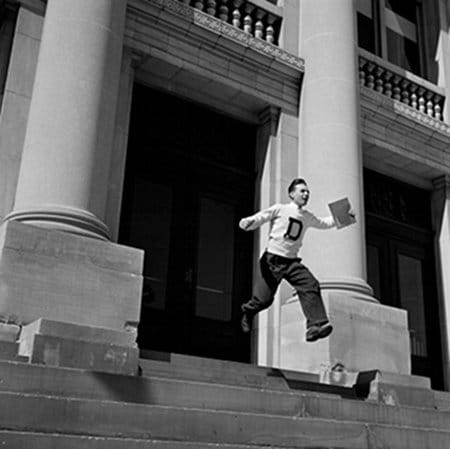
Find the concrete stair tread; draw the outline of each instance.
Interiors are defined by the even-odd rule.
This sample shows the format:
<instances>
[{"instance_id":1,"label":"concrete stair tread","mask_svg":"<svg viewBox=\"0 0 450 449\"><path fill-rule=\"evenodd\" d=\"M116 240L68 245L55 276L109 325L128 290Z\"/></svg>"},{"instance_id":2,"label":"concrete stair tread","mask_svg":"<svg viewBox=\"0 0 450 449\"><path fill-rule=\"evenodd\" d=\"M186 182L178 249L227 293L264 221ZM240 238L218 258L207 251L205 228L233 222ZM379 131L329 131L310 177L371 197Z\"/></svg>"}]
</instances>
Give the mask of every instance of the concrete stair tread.
<instances>
[{"instance_id":1,"label":"concrete stair tread","mask_svg":"<svg viewBox=\"0 0 450 449\"><path fill-rule=\"evenodd\" d=\"M305 373L233 362L218 361L203 359L205 364L195 363L191 366L187 358L185 363L145 359L140 359L140 366L144 377L155 375L180 379L205 381L204 382L259 388L270 390L280 390L284 391L303 390L336 395L346 398L358 398L353 388L319 383L319 376Z\"/></svg>"},{"instance_id":2,"label":"concrete stair tread","mask_svg":"<svg viewBox=\"0 0 450 449\"><path fill-rule=\"evenodd\" d=\"M194 442L261 445L287 447L331 447L344 449L365 447L365 443L372 438L389 441L389 448L422 449L426 447L450 447L450 430L446 429L427 428L328 419L306 416L300 409L298 414L290 417L251 413L198 409L182 407L133 404L110 401L105 401L7 393L0 393L0 427L5 430L76 434L104 437L126 437L140 439L183 440Z\"/></svg>"},{"instance_id":3,"label":"concrete stair tread","mask_svg":"<svg viewBox=\"0 0 450 449\"><path fill-rule=\"evenodd\" d=\"M81 400L86 399L103 402L110 401L125 404L135 404L233 412L261 414L286 417L307 416L313 418L400 425L445 429L450 428L450 413L426 408L408 407L395 407L373 402L342 399L338 396L307 391L291 390L268 390L182 379L163 378L158 375L146 377L138 377L108 374L81 370L11 362L0 362L0 371L1 375L0 392Z\"/></svg>"},{"instance_id":4,"label":"concrete stair tread","mask_svg":"<svg viewBox=\"0 0 450 449\"><path fill-rule=\"evenodd\" d=\"M252 445L228 444L189 442L170 440L161 440L107 437L97 437L65 434L5 431L0 431L0 445L13 449L30 449L30 439L34 446L43 449L107 449L147 449L240 449L267 449L267 446ZM282 446L270 446L270 449L282 449Z\"/></svg>"}]
</instances>

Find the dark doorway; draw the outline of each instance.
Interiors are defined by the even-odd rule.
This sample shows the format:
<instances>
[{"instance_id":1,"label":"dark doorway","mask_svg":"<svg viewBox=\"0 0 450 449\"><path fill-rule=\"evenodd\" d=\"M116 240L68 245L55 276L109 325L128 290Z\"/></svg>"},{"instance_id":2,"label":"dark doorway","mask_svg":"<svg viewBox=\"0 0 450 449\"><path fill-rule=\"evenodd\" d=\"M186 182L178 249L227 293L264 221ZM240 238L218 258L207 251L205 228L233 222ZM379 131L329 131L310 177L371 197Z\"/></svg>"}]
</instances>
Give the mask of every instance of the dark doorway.
<instances>
[{"instance_id":1,"label":"dark doorway","mask_svg":"<svg viewBox=\"0 0 450 449\"><path fill-rule=\"evenodd\" d=\"M200 106L137 84L134 90L119 242L145 249L145 281L138 337L139 349L173 352L238 361L250 361L250 339L240 331L240 304L250 295L252 275L252 236L239 230L237 225L240 218L252 210L254 202L254 164L256 128Z\"/></svg>"},{"instance_id":2,"label":"dark doorway","mask_svg":"<svg viewBox=\"0 0 450 449\"><path fill-rule=\"evenodd\" d=\"M434 389L443 389L443 374L439 315L434 258L433 234L431 228L430 196L428 192L418 188L392 179L366 169L364 174L366 221L368 282L373 287L375 296L381 303L407 310L410 335L412 373L430 378Z\"/></svg>"}]
</instances>

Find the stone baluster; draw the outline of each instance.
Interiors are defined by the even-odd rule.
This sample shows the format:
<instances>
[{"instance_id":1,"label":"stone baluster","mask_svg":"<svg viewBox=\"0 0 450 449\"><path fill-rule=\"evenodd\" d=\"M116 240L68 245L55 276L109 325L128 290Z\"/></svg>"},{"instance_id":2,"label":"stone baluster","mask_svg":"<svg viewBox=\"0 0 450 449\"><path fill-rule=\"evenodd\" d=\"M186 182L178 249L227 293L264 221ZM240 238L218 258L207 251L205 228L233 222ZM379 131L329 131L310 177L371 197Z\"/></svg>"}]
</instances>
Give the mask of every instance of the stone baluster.
<instances>
[{"instance_id":1,"label":"stone baluster","mask_svg":"<svg viewBox=\"0 0 450 449\"><path fill-rule=\"evenodd\" d=\"M266 38L265 38L267 42L273 44L275 40L274 32L275 34L275 32L273 24L274 24L276 18L273 14L268 14L267 19L266 34Z\"/></svg>"},{"instance_id":2,"label":"stone baluster","mask_svg":"<svg viewBox=\"0 0 450 449\"><path fill-rule=\"evenodd\" d=\"M394 87L393 87L392 91L393 93L392 98L396 100L401 100L401 90L400 86L401 78L399 75L394 75L392 79L392 83Z\"/></svg>"},{"instance_id":3,"label":"stone baluster","mask_svg":"<svg viewBox=\"0 0 450 449\"><path fill-rule=\"evenodd\" d=\"M239 9L242 4L242 0L234 0L233 3L234 9L232 13L232 23L235 27L240 28L241 28L241 13Z\"/></svg>"},{"instance_id":4,"label":"stone baluster","mask_svg":"<svg viewBox=\"0 0 450 449\"><path fill-rule=\"evenodd\" d=\"M384 84L383 78L384 70L382 67L378 66L375 71L375 91L380 92L378 93L383 93L384 88L383 84Z\"/></svg>"},{"instance_id":5,"label":"stone baluster","mask_svg":"<svg viewBox=\"0 0 450 449\"><path fill-rule=\"evenodd\" d=\"M409 88L410 84L411 84L409 80L405 79L403 79L401 83L401 101L406 104L409 105L410 103L410 95Z\"/></svg>"},{"instance_id":6,"label":"stone baluster","mask_svg":"<svg viewBox=\"0 0 450 449\"><path fill-rule=\"evenodd\" d=\"M374 89L375 85L375 77L373 73L374 70L376 66L373 63L369 62L366 67L367 74L366 81L366 87L368 87L370 89Z\"/></svg>"},{"instance_id":7,"label":"stone baluster","mask_svg":"<svg viewBox=\"0 0 450 449\"><path fill-rule=\"evenodd\" d=\"M194 6L195 8L201 10L201 12L204 8L204 1L202 0L196 0L194 4Z\"/></svg>"},{"instance_id":8,"label":"stone baluster","mask_svg":"<svg viewBox=\"0 0 450 449\"><path fill-rule=\"evenodd\" d=\"M222 21L228 22L228 18L229 10L228 5L227 7L228 0L221 0L221 3L219 7L218 14L219 19L224 20Z\"/></svg>"},{"instance_id":9,"label":"stone baluster","mask_svg":"<svg viewBox=\"0 0 450 449\"><path fill-rule=\"evenodd\" d=\"M431 117L435 116L434 115L434 104L432 100L434 94L432 92L428 91L426 93L426 114Z\"/></svg>"},{"instance_id":10,"label":"stone baluster","mask_svg":"<svg viewBox=\"0 0 450 449\"><path fill-rule=\"evenodd\" d=\"M410 106L416 109L418 109L418 97L416 92L418 86L414 84L411 84L410 89L411 92L410 97Z\"/></svg>"},{"instance_id":11,"label":"stone baluster","mask_svg":"<svg viewBox=\"0 0 450 449\"><path fill-rule=\"evenodd\" d=\"M385 80L383 94L389 97L389 99L392 95L392 86L391 79L393 75L391 72L386 71L384 75L384 82Z\"/></svg>"},{"instance_id":12,"label":"stone baluster","mask_svg":"<svg viewBox=\"0 0 450 449\"><path fill-rule=\"evenodd\" d=\"M367 63L364 59L360 57L359 60L359 74L360 86L364 87L366 84L366 76L365 67Z\"/></svg>"},{"instance_id":13,"label":"stone baluster","mask_svg":"<svg viewBox=\"0 0 450 449\"><path fill-rule=\"evenodd\" d=\"M264 24L262 19L263 19L266 14L266 12L259 8L256 11L256 20L257 18L255 25L255 34L254 34L256 38L263 39L264 31Z\"/></svg>"},{"instance_id":14,"label":"stone baluster","mask_svg":"<svg viewBox=\"0 0 450 449\"><path fill-rule=\"evenodd\" d=\"M421 87L419 87L417 92L418 96L418 110L423 113L425 113L425 99L424 97L425 89Z\"/></svg>"},{"instance_id":15,"label":"stone baluster","mask_svg":"<svg viewBox=\"0 0 450 449\"><path fill-rule=\"evenodd\" d=\"M438 120L442 120L442 109L441 107L437 102L434 107L434 117Z\"/></svg>"},{"instance_id":16,"label":"stone baluster","mask_svg":"<svg viewBox=\"0 0 450 449\"><path fill-rule=\"evenodd\" d=\"M252 29L253 19L251 15L252 11L253 11L254 7L252 4L248 3L245 6L245 11L244 24L243 28L244 32L249 33L247 34L252 34Z\"/></svg>"},{"instance_id":17,"label":"stone baluster","mask_svg":"<svg viewBox=\"0 0 450 449\"><path fill-rule=\"evenodd\" d=\"M435 95L434 98L435 102L434 109L434 117L438 120L442 120L442 113L441 98L439 95Z\"/></svg>"},{"instance_id":18,"label":"stone baluster","mask_svg":"<svg viewBox=\"0 0 450 449\"><path fill-rule=\"evenodd\" d=\"M206 3L206 12L210 15L215 16L216 14L216 10L217 2L214 0L207 0Z\"/></svg>"}]
</instances>

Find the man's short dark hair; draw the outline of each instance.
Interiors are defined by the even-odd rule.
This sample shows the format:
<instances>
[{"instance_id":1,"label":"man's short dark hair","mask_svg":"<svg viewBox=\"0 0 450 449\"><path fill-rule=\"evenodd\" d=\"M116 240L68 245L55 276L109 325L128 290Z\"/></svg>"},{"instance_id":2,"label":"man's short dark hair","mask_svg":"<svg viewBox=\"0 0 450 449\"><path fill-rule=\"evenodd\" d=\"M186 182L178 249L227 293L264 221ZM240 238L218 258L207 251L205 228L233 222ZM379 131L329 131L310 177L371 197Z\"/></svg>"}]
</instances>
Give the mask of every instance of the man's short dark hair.
<instances>
[{"instance_id":1,"label":"man's short dark hair","mask_svg":"<svg viewBox=\"0 0 450 449\"><path fill-rule=\"evenodd\" d=\"M302 184L307 185L305 179L301 178L296 178L294 179L293 179L288 188L288 192L289 194L294 190L297 185Z\"/></svg>"}]
</instances>

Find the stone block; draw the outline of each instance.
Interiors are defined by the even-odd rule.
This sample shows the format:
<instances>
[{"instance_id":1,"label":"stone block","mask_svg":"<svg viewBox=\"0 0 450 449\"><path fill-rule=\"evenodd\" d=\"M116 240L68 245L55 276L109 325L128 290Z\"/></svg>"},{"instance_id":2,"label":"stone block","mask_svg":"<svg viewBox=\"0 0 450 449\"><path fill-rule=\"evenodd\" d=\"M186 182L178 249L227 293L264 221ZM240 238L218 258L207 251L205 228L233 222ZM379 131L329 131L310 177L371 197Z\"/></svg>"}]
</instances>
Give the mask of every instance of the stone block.
<instances>
[{"instance_id":1,"label":"stone block","mask_svg":"<svg viewBox=\"0 0 450 449\"><path fill-rule=\"evenodd\" d=\"M431 408L435 409L435 398L431 388L430 379L424 377L409 375L402 375L374 370L376 371L368 371L359 373L355 387L364 397L367 393L367 398L387 405L400 406L411 406Z\"/></svg>"},{"instance_id":2,"label":"stone block","mask_svg":"<svg viewBox=\"0 0 450 449\"><path fill-rule=\"evenodd\" d=\"M52 366L68 367L132 375L136 375L138 367L138 351L136 341L136 334L133 328L130 332L66 323L43 319L39 320L23 327L19 340L19 355L29 358L31 362Z\"/></svg>"},{"instance_id":3,"label":"stone block","mask_svg":"<svg viewBox=\"0 0 450 449\"><path fill-rule=\"evenodd\" d=\"M20 324L25 325L43 317L52 320L121 331L137 325L140 315L142 280L143 251L109 242L100 241L64 232L49 230L9 220L0 227L0 316L17 316Z\"/></svg>"},{"instance_id":4,"label":"stone block","mask_svg":"<svg viewBox=\"0 0 450 449\"><path fill-rule=\"evenodd\" d=\"M67 339L65 338L41 335L37 334L33 341L33 345L30 356L30 362L50 366L76 368L104 372L128 375L137 375L138 371L138 349L136 348L103 343L96 343L88 341Z\"/></svg>"},{"instance_id":5,"label":"stone block","mask_svg":"<svg viewBox=\"0 0 450 449\"><path fill-rule=\"evenodd\" d=\"M118 331L110 329L90 326L84 326L71 323L57 321L45 319L40 319L23 327L19 338L20 346L19 351L21 355L27 356L31 355L35 337L37 335L42 335L52 337L57 337L76 341L77 340L95 343L102 343L123 346L136 347L136 340L137 334L134 328L128 331Z\"/></svg>"},{"instance_id":6,"label":"stone block","mask_svg":"<svg viewBox=\"0 0 450 449\"><path fill-rule=\"evenodd\" d=\"M303 315L297 298L292 298L281 306L280 347L280 367L289 369L319 373L333 368L337 364L341 364L346 372L352 373L379 369L383 371L406 375L410 374L410 358L409 335L405 311L373 302L353 298L349 295L335 293L324 294L324 302L335 330L329 337L314 343L307 343L304 338L306 327L305 319Z\"/></svg>"}]
</instances>

